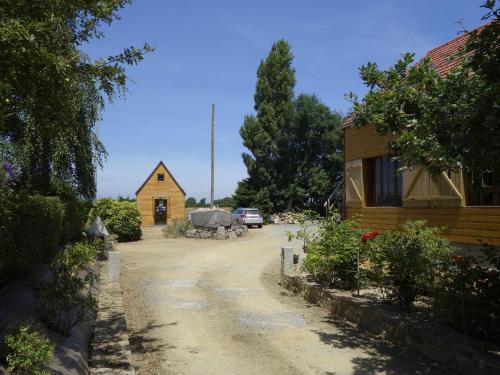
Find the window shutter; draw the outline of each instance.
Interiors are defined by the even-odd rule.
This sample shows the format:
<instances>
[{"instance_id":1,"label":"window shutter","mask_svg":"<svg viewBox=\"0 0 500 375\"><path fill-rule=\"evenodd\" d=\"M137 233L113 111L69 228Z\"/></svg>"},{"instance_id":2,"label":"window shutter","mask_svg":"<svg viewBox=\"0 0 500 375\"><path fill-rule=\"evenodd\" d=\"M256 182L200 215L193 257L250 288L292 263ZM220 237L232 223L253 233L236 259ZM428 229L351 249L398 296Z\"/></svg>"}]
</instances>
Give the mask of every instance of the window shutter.
<instances>
[{"instance_id":1,"label":"window shutter","mask_svg":"<svg viewBox=\"0 0 500 375\"><path fill-rule=\"evenodd\" d=\"M461 207L463 204L463 190L462 173L449 173L443 172L439 175L434 177L423 167L415 167L410 170L406 170L403 175L403 207Z\"/></svg>"},{"instance_id":2,"label":"window shutter","mask_svg":"<svg viewBox=\"0 0 500 375\"><path fill-rule=\"evenodd\" d=\"M345 198L346 206L351 208L356 207L363 207L364 205L363 173L362 166L362 159L359 159L347 162L346 161L345 168L346 175L345 190Z\"/></svg>"}]
</instances>

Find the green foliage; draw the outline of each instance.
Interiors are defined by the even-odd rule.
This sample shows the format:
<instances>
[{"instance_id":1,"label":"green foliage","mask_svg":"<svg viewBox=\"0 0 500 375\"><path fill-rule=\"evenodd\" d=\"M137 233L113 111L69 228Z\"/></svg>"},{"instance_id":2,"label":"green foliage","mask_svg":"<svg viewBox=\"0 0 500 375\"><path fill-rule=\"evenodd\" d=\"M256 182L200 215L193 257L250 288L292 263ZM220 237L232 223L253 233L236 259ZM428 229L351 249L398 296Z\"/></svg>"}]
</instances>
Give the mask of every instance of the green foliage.
<instances>
[{"instance_id":1,"label":"green foliage","mask_svg":"<svg viewBox=\"0 0 500 375\"><path fill-rule=\"evenodd\" d=\"M341 117L334 113L315 96L303 94L294 99L295 72L292 66L293 58L290 45L282 39L274 44L268 56L259 66L255 98L255 116L247 116L240 130L244 145L250 152L242 155L249 177L239 182L234 198L237 206L258 207L265 214L296 208L311 208L319 211L338 174L342 169L342 133L335 127L341 123Z\"/></svg>"},{"instance_id":2,"label":"green foliage","mask_svg":"<svg viewBox=\"0 0 500 375\"><path fill-rule=\"evenodd\" d=\"M362 246L360 230L357 228L358 224L354 220L338 221L338 214L333 214L322 222L319 228L318 236L307 244L307 256L304 263L305 270L310 273L314 280L323 285L327 286L350 289L355 287L357 282L356 272L358 255L363 255L364 246Z\"/></svg>"},{"instance_id":3,"label":"green foliage","mask_svg":"<svg viewBox=\"0 0 500 375\"><path fill-rule=\"evenodd\" d=\"M197 204L197 207L207 207L210 205L206 203L206 198L202 198L202 200L201 198Z\"/></svg>"},{"instance_id":4,"label":"green foliage","mask_svg":"<svg viewBox=\"0 0 500 375\"><path fill-rule=\"evenodd\" d=\"M186 234L188 230L193 228L192 224L191 223L188 219L173 219L172 223L166 226L166 227L163 232L164 232L165 237L170 238L186 237Z\"/></svg>"},{"instance_id":5,"label":"green foliage","mask_svg":"<svg viewBox=\"0 0 500 375\"><path fill-rule=\"evenodd\" d=\"M85 223L85 206L84 202L76 199L69 199L64 202L64 215L62 229L62 242L76 241L81 239L82 235L82 231Z\"/></svg>"},{"instance_id":6,"label":"green foliage","mask_svg":"<svg viewBox=\"0 0 500 375\"><path fill-rule=\"evenodd\" d=\"M134 203L136 202L136 199L134 198L128 197L130 196L124 197L120 195L117 198L118 201L126 201Z\"/></svg>"},{"instance_id":7,"label":"green foliage","mask_svg":"<svg viewBox=\"0 0 500 375\"><path fill-rule=\"evenodd\" d=\"M50 363L54 355L55 345L47 338L42 337L39 333L34 331L29 325L20 325L13 335L7 335L5 339L6 344L9 350L7 357L8 368L12 374L31 375L51 375L47 367Z\"/></svg>"},{"instance_id":8,"label":"green foliage","mask_svg":"<svg viewBox=\"0 0 500 375\"><path fill-rule=\"evenodd\" d=\"M500 137L500 78L498 67L500 63L500 14L495 1L485 1L488 13L484 18L491 20L482 30L473 33L464 51L472 54L452 56L449 59L458 59L462 62L444 77L440 76L429 59L424 59L414 65L414 55L407 53L387 70L380 70L376 64L369 63L360 68L361 78L369 90L361 102L354 94L350 94L354 106L354 122L358 127L373 123L378 133L395 135L396 139L390 145L391 152L400 160L403 166L423 165L436 175L442 171L462 169L469 171L482 172L495 169L500 158L500 150L497 146L497 141Z\"/></svg>"},{"instance_id":9,"label":"green foliage","mask_svg":"<svg viewBox=\"0 0 500 375\"><path fill-rule=\"evenodd\" d=\"M92 269L99 252L91 242L80 242L69 246L55 258L50 267L50 275L47 281L40 282L35 288L35 311L42 321L50 328L62 334L67 335L75 325L86 319L88 313L97 306L91 289L96 279Z\"/></svg>"},{"instance_id":10,"label":"green foliage","mask_svg":"<svg viewBox=\"0 0 500 375\"><path fill-rule=\"evenodd\" d=\"M185 207L188 208L196 207L197 205L196 198L192 197L190 197L186 199L185 203Z\"/></svg>"},{"instance_id":11,"label":"green foliage","mask_svg":"<svg viewBox=\"0 0 500 375\"><path fill-rule=\"evenodd\" d=\"M289 198L292 202L291 207L300 209L305 208L312 209L318 212L323 211L323 204L326 198L331 191L335 181L343 169L343 134L338 128L342 120L340 115L333 112L315 96L300 94L294 103L294 114L291 128L288 130L290 138L290 144L288 152L292 153L292 166L293 179L288 189Z\"/></svg>"},{"instance_id":12,"label":"green foliage","mask_svg":"<svg viewBox=\"0 0 500 375\"><path fill-rule=\"evenodd\" d=\"M81 216L78 216L78 203L63 202L57 197L30 196L23 194L18 194L12 191L0 189L0 286L11 279L24 276L30 272L37 263L44 261L50 261L57 251L59 245L80 236L82 231L82 225Z\"/></svg>"},{"instance_id":13,"label":"green foliage","mask_svg":"<svg viewBox=\"0 0 500 375\"><path fill-rule=\"evenodd\" d=\"M56 195L60 185L72 185L80 196L92 199L95 194L95 166L101 164L106 153L96 134L96 124L104 106L105 96L110 100L125 93L127 79L125 65L134 65L141 61L144 53L153 50L147 44L141 49L130 47L117 55L92 60L82 46L93 39L105 36L100 30L101 25L109 25L118 18L117 12L131 1L127 0L96 0L84 1L76 0L60 1L56 0L38 1L25 0L13 1L7 0L0 4L0 59L2 63L0 70L0 144L4 145L21 171L20 185L28 192L46 195Z\"/></svg>"},{"instance_id":14,"label":"green foliage","mask_svg":"<svg viewBox=\"0 0 500 375\"><path fill-rule=\"evenodd\" d=\"M490 341L496 344L500 344L500 259L498 255L498 250L486 244L483 248L483 256L478 257L457 255L450 258L446 265L446 271L441 274L436 288L435 301L435 309L437 317L442 321L458 330L482 339Z\"/></svg>"},{"instance_id":15,"label":"green foliage","mask_svg":"<svg viewBox=\"0 0 500 375\"><path fill-rule=\"evenodd\" d=\"M112 212L115 202L112 198L102 198L95 200L91 209L89 212L88 223L91 223L98 215L104 223L111 218Z\"/></svg>"},{"instance_id":16,"label":"green foliage","mask_svg":"<svg viewBox=\"0 0 500 375\"><path fill-rule=\"evenodd\" d=\"M234 197L223 197L225 198L218 199L214 202L216 206L221 207L226 207L235 208L237 207L233 198Z\"/></svg>"},{"instance_id":17,"label":"green foliage","mask_svg":"<svg viewBox=\"0 0 500 375\"><path fill-rule=\"evenodd\" d=\"M135 203L128 201L117 201L110 198L103 198L95 201L93 208L90 210L88 222L92 222L96 216L100 216L109 233L116 234L119 241L135 241L141 238L142 232L140 228L141 222L141 215Z\"/></svg>"},{"instance_id":18,"label":"green foliage","mask_svg":"<svg viewBox=\"0 0 500 375\"><path fill-rule=\"evenodd\" d=\"M276 209L285 205L282 189L290 180L289 161L290 153L283 152L288 146L288 134L286 130L289 126L292 118L295 80L295 71L292 66L293 57L289 43L284 40L280 40L273 44L268 57L261 61L257 73L256 91L254 96L256 116L246 116L240 131L244 146L251 152L243 154L243 160L250 177L248 181L252 183L252 187L257 191L256 198L252 205L260 208L266 213L272 212Z\"/></svg>"},{"instance_id":19,"label":"green foliage","mask_svg":"<svg viewBox=\"0 0 500 375\"><path fill-rule=\"evenodd\" d=\"M442 232L440 228L426 226L426 221L422 220L408 221L402 225L398 231L386 231L380 234L376 239L369 242L371 246L368 258L370 263L370 277L382 290L389 301L402 307L409 308L413 303L417 295L427 291L432 291L445 261L452 255L453 247L449 241L438 236Z\"/></svg>"},{"instance_id":20,"label":"green foliage","mask_svg":"<svg viewBox=\"0 0 500 375\"><path fill-rule=\"evenodd\" d=\"M233 196L233 199L235 203L235 207L256 207L260 209L264 213L269 213L269 210L263 210L261 206L257 207L255 204L257 197L257 191L253 187L253 185L249 178L241 180L237 183L237 187Z\"/></svg>"}]
</instances>

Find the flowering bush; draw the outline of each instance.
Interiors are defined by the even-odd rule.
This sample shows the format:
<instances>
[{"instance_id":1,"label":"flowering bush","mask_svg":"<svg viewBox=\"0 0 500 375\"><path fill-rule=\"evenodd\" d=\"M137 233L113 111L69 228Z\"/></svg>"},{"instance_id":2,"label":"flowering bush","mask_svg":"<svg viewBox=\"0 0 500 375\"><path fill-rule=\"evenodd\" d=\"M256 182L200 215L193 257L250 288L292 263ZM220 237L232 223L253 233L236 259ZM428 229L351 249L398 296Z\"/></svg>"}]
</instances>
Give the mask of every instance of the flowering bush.
<instances>
[{"instance_id":1,"label":"flowering bush","mask_svg":"<svg viewBox=\"0 0 500 375\"><path fill-rule=\"evenodd\" d=\"M363 234L361 238L363 243L365 243L369 241L367 240L374 239L380 234L376 231L372 231L364 233Z\"/></svg>"},{"instance_id":2,"label":"flowering bush","mask_svg":"<svg viewBox=\"0 0 500 375\"><path fill-rule=\"evenodd\" d=\"M2 164L2 168L0 168L0 185L4 188L8 187L9 183L15 180L14 168L13 167L9 162L3 162Z\"/></svg>"}]
</instances>

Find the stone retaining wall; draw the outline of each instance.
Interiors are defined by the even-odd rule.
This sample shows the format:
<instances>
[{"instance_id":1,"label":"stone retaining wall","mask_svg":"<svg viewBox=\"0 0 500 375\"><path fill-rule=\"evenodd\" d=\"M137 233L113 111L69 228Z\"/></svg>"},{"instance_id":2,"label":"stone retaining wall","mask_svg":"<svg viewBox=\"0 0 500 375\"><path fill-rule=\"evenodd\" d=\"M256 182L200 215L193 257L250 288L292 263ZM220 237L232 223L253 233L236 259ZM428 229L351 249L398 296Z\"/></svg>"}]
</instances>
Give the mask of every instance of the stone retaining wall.
<instances>
[{"instance_id":1,"label":"stone retaining wall","mask_svg":"<svg viewBox=\"0 0 500 375\"><path fill-rule=\"evenodd\" d=\"M92 347L92 357L90 363L90 374L107 374L134 375L135 371L132 365L128 333L123 305L122 291L116 273L116 269L110 271L108 267L117 268L119 264L106 262L105 266L101 273L99 295L98 309ZM110 256L110 260L117 258ZM109 281L109 275L113 277Z\"/></svg>"},{"instance_id":2,"label":"stone retaining wall","mask_svg":"<svg viewBox=\"0 0 500 375\"><path fill-rule=\"evenodd\" d=\"M314 303L326 308L333 314L354 323L360 328L386 337L391 340L401 343L437 362L448 367L456 373L482 375L500 374L500 349L493 346L438 325L420 321L414 318L403 316L373 301L338 291L325 289L298 276L289 276L282 273L282 286L291 291L302 296L310 302Z\"/></svg>"}]
</instances>

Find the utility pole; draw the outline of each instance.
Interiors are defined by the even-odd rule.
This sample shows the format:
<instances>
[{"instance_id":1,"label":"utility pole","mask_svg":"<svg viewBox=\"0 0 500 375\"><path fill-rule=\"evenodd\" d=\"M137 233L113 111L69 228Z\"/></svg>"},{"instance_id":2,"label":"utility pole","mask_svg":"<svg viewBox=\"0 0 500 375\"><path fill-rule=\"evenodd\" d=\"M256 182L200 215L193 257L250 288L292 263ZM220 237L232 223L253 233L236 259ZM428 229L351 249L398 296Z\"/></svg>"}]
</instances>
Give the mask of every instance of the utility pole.
<instances>
[{"instance_id":1,"label":"utility pole","mask_svg":"<svg viewBox=\"0 0 500 375\"><path fill-rule=\"evenodd\" d=\"M214 123L215 105L216 104L212 103L212 107L211 126L211 207L213 208L215 207L214 190Z\"/></svg>"}]
</instances>

